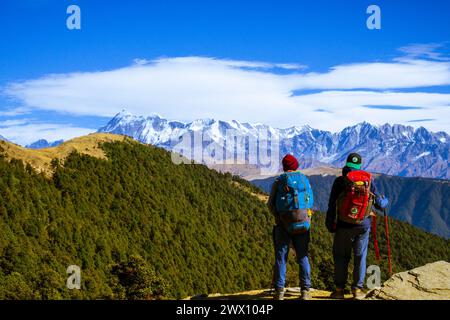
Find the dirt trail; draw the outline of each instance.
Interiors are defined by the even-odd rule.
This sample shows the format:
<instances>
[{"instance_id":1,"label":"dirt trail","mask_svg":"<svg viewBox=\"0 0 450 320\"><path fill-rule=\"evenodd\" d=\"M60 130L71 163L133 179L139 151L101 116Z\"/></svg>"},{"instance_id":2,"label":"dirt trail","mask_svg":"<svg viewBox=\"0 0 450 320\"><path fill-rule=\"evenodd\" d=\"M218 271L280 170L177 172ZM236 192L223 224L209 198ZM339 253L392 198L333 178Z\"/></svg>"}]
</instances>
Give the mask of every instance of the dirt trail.
<instances>
[{"instance_id":1,"label":"dirt trail","mask_svg":"<svg viewBox=\"0 0 450 320\"><path fill-rule=\"evenodd\" d=\"M187 298L186 300L272 300L272 291L268 289L264 290L258 290L246 291L237 293L229 294L220 294L220 293L204 295L200 295ZM312 300L330 300L329 295L330 297L331 292L327 291L311 289ZM285 300L294 300L300 298L300 292L299 288L287 288L285 295ZM352 294L345 295L346 299L352 299Z\"/></svg>"}]
</instances>

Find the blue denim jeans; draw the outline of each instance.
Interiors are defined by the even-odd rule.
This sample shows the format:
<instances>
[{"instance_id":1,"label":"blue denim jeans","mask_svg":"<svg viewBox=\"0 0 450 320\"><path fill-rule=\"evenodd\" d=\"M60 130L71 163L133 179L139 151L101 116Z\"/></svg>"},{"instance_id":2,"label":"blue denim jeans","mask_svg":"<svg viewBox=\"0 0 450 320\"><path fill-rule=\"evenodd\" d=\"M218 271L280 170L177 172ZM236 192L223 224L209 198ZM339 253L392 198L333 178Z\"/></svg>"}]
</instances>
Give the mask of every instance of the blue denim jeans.
<instances>
[{"instance_id":1,"label":"blue denim jeans","mask_svg":"<svg viewBox=\"0 0 450 320\"><path fill-rule=\"evenodd\" d=\"M284 288L285 285L286 265L288 258L290 243L292 242L296 252L296 256L299 267L300 286L302 290L307 290L311 287L310 270L310 266L308 258L309 232L302 234L291 236L282 226L276 225L274 229L275 262L274 269L274 282L275 288Z\"/></svg>"},{"instance_id":2,"label":"blue denim jeans","mask_svg":"<svg viewBox=\"0 0 450 320\"><path fill-rule=\"evenodd\" d=\"M337 228L334 238L333 250L334 266L334 281L337 288L345 288L348 275L348 265L351 258L352 250L354 255L354 263L352 288L363 288L366 271L366 261L368 244L369 240L370 228L360 228L357 227L353 228Z\"/></svg>"}]
</instances>

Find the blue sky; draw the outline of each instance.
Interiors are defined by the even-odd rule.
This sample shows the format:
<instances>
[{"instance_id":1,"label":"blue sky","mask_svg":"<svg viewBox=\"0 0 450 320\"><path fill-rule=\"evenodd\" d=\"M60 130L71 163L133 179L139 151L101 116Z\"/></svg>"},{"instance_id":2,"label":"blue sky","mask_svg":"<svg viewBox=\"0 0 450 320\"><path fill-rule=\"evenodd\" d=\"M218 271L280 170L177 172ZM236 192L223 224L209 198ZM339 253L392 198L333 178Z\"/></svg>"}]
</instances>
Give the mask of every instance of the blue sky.
<instances>
[{"instance_id":1,"label":"blue sky","mask_svg":"<svg viewBox=\"0 0 450 320\"><path fill-rule=\"evenodd\" d=\"M50 139L68 138L94 130L106 123L110 117L124 108L134 113L147 115L155 112L170 119L188 121L198 117L229 118L251 122L264 122L280 127L305 124L334 131L364 120L374 123L396 122L449 132L450 78L450 2L446 1L229 1L162 1L38 0L7 1L0 1L0 134L18 143L25 144L42 137ZM81 30L67 30L66 25L66 8L73 3L81 8ZM376 3L381 9L381 30L369 30L366 26L366 7Z\"/></svg>"}]
</instances>

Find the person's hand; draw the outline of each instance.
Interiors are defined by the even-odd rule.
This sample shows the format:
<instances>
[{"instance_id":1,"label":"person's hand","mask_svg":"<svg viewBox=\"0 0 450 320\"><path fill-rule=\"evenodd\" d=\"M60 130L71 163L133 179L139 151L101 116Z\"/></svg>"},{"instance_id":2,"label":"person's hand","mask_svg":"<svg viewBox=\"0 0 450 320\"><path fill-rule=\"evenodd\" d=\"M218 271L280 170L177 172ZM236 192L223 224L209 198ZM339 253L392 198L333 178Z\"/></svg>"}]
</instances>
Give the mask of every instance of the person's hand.
<instances>
[{"instance_id":1,"label":"person's hand","mask_svg":"<svg viewBox=\"0 0 450 320\"><path fill-rule=\"evenodd\" d=\"M385 209L388 205L389 204L389 200L388 198L384 196L379 196L381 197L378 197L377 201L380 208Z\"/></svg>"}]
</instances>

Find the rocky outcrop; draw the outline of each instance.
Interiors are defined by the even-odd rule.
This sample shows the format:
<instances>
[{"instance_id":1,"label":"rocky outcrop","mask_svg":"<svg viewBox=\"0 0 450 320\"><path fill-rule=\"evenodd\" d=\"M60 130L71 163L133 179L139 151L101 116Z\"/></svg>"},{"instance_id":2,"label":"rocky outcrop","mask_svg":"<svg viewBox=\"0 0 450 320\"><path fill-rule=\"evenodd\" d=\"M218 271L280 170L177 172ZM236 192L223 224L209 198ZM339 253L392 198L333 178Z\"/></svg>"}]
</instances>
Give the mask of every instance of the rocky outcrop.
<instances>
[{"instance_id":1,"label":"rocky outcrop","mask_svg":"<svg viewBox=\"0 0 450 320\"><path fill-rule=\"evenodd\" d=\"M389 300L450 300L450 263L443 261L432 263L407 271L395 274L390 279L385 282L381 288L375 289L368 293L367 298Z\"/></svg>"}]
</instances>

